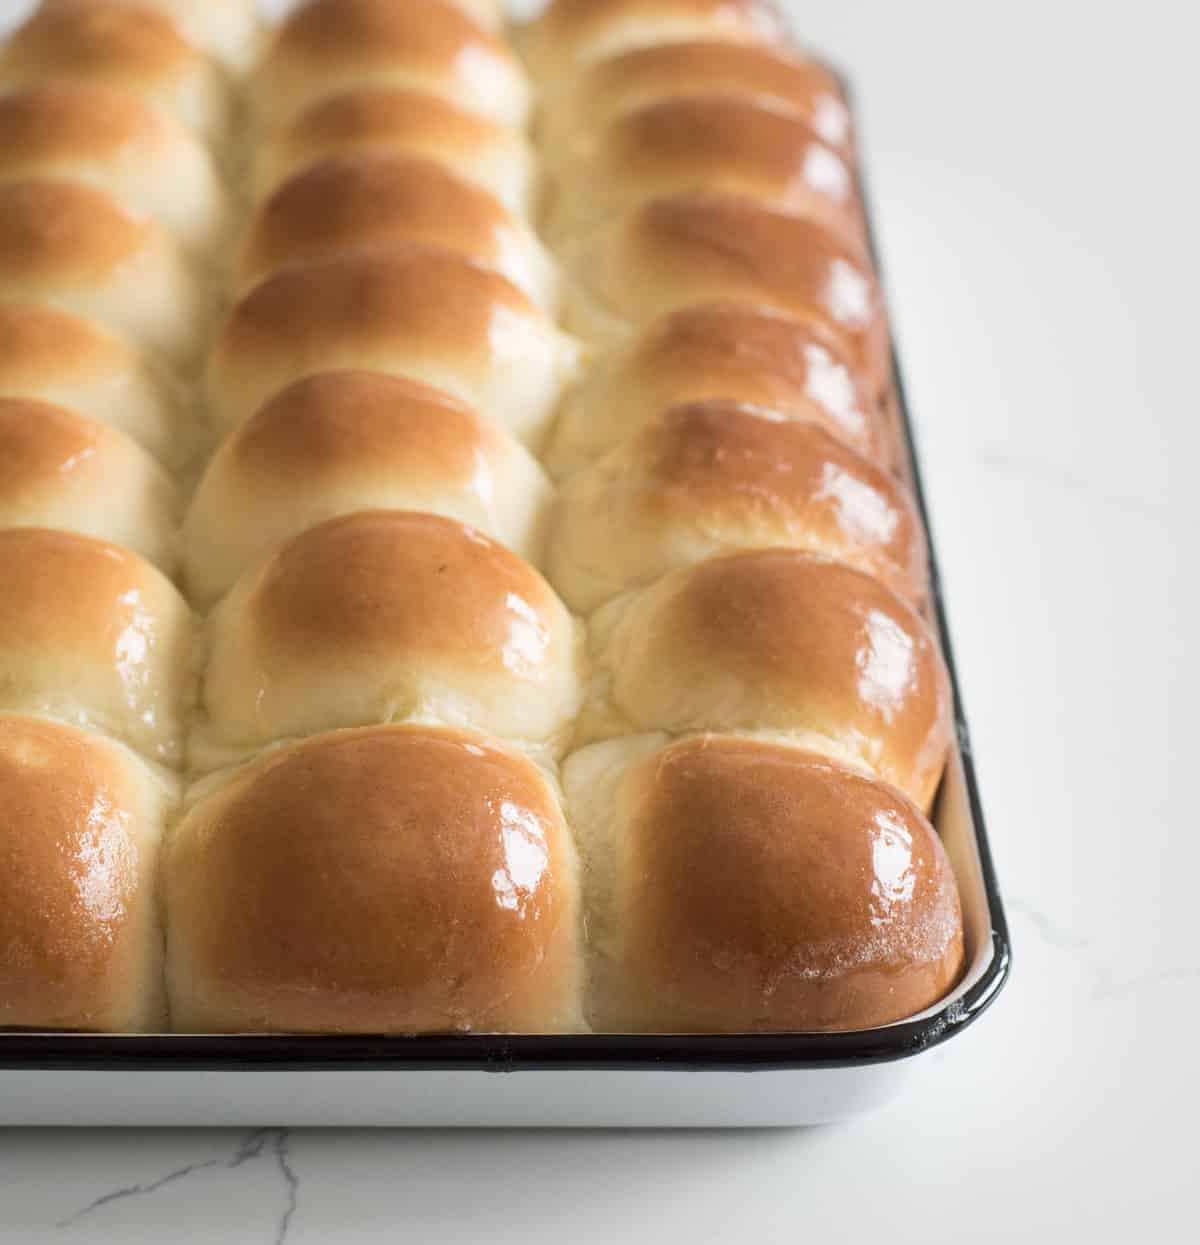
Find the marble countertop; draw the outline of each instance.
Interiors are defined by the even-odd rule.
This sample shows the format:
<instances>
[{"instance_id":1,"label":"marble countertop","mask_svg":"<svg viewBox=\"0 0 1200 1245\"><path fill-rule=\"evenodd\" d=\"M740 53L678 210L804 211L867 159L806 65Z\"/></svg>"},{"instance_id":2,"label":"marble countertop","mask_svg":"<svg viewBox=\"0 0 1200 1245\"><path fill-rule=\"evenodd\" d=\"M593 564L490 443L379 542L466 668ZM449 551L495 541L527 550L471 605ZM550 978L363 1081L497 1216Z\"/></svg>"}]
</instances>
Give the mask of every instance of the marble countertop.
<instances>
[{"instance_id":1,"label":"marble countertop","mask_svg":"<svg viewBox=\"0 0 1200 1245\"><path fill-rule=\"evenodd\" d=\"M810 0L793 6L806 38L841 61L858 83L870 174L995 851L1013 926L1017 965L1009 989L982 1022L936 1055L905 1096L880 1113L831 1128L752 1133L516 1133L260 1131L0 1131L0 1239L6 1241L220 1241L232 1245L425 1239L529 1242L568 1233L573 1242L795 1240L922 1242L1191 1240L1200 1174L1200 1078L1192 1055L1200 1025L1200 955L1196 935L1200 839L1181 766L1196 739L1197 663L1186 660L1184 617L1195 602L1200 503L1180 483L1180 461L1197 450L1195 377L1200 201L1194 130L1200 99L1192 58L1199 26L1191 6L1146 0L1131 27L1123 6L1025 0L990 6L931 1Z\"/></svg>"}]
</instances>

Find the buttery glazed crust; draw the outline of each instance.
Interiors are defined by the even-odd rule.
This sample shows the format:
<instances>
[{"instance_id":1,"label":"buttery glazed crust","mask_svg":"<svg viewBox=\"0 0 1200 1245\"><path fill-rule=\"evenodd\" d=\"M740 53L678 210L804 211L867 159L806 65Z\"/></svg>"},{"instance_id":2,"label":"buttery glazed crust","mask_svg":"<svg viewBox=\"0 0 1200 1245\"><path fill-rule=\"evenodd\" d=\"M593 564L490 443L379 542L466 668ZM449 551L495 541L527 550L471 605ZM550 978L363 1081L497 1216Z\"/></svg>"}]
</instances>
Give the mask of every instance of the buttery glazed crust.
<instances>
[{"instance_id":1,"label":"buttery glazed crust","mask_svg":"<svg viewBox=\"0 0 1200 1245\"><path fill-rule=\"evenodd\" d=\"M572 345L526 295L504 277L453 252L414 244L331 258L289 268L259 284L234 307L216 341L207 376L211 414L223 432L233 429L288 383L319 372L343 368L359 368L406 376L445 390L508 427L526 443L538 443L576 358Z\"/></svg>"},{"instance_id":2,"label":"buttery glazed crust","mask_svg":"<svg viewBox=\"0 0 1200 1245\"><path fill-rule=\"evenodd\" d=\"M367 511L328 521L291 540L244 574L211 621L203 701L206 714L201 743L233 752L261 748L273 740L341 727L399 720L429 720L466 725L512 739L547 745L565 733L580 703L580 654L574 622L550 587L534 569L509 550L455 520L416 512ZM196 747L194 760L203 764L204 754Z\"/></svg>"},{"instance_id":3,"label":"buttery glazed crust","mask_svg":"<svg viewBox=\"0 0 1200 1245\"><path fill-rule=\"evenodd\" d=\"M569 256L576 275L604 314L637 328L657 317L701 302L728 299L768 305L815 324L835 338L880 394L889 378L888 335L881 290L865 254L803 216L730 195L692 194L657 199L631 213Z\"/></svg>"},{"instance_id":4,"label":"buttery glazed crust","mask_svg":"<svg viewBox=\"0 0 1200 1245\"><path fill-rule=\"evenodd\" d=\"M114 735L155 761L172 764L181 760L185 711L191 696L191 614L186 604L162 573L131 551L77 533L31 528L0 529L0 582L13 587L0 594L0 711L45 714Z\"/></svg>"},{"instance_id":5,"label":"buttery glazed crust","mask_svg":"<svg viewBox=\"0 0 1200 1245\"><path fill-rule=\"evenodd\" d=\"M925 548L920 522L904 490L891 475L842 444L815 421L782 421L733 403L709 401L670 408L619 449L564 482L553 524L549 560L550 576L571 607L585 612L620 592L649 583L675 568L724 551L762 546L792 546L836 558L873 575L908 600L921 600L925 590Z\"/></svg>"},{"instance_id":6,"label":"buttery glazed crust","mask_svg":"<svg viewBox=\"0 0 1200 1245\"><path fill-rule=\"evenodd\" d=\"M441 391L402 378L364 371L339 371L312 376L281 391L217 450L195 494L184 529L186 582L193 601L206 607L227 591L244 568L272 547L322 521L358 510L396 508L442 514L469 523L531 560L538 560L550 487L535 459L503 429Z\"/></svg>"},{"instance_id":7,"label":"buttery glazed crust","mask_svg":"<svg viewBox=\"0 0 1200 1245\"><path fill-rule=\"evenodd\" d=\"M604 676L596 692L611 703L612 719L597 719L593 737L632 731L754 731L780 734L848 761L899 787L924 809L931 806L952 734L948 678L936 641L921 618L877 580L847 566L799 550L776 548L735 552L675 571L634 597L615 600L592 625L594 656Z\"/></svg>"},{"instance_id":8,"label":"buttery glazed crust","mask_svg":"<svg viewBox=\"0 0 1200 1245\"><path fill-rule=\"evenodd\" d=\"M954 985L964 965L961 912L952 870L936 834L916 807L892 788L796 749L736 738L706 736L673 745L635 764L626 774L607 829L615 857L613 901L617 967L613 992L601 1014L604 1027L673 1032L853 1030L892 1022L932 1005Z\"/></svg>"},{"instance_id":9,"label":"buttery glazed crust","mask_svg":"<svg viewBox=\"0 0 1200 1245\"><path fill-rule=\"evenodd\" d=\"M173 784L115 743L73 728L43 720L0 714L0 1028L13 1027L105 1031L162 1029L165 1016L161 974L162 940L156 905L156 863L164 819L176 795Z\"/></svg>"},{"instance_id":10,"label":"buttery glazed crust","mask_svg":"<svg viewBox=\"0 0 1200 1245\"><path fill-rule=\"evenodd\" d=\"M152 105L124 91L88 82L54 81L0 95L0 182L47 176L81 181L107 192L128 209L155 217L189 247L208 246L219 237L226 224L224 194L209 153L184 125Z\"/></svg>"},{"instance_id":11,"label":"buttery glazed crust","mask_svg":"<svg viewBox=\"0 0 1200 1245\"><path fill-rule=\"evenodd\" d=\"M525 32L524 50L539 79L553 81L578 74L579 63L645 46L706 38L734 41L784 41L787 30L770 0L555 0Z\"/></svg>"},{"instance_id":12,"label":"buttery glazed crust","mask_svg":"<svg viewBox=\"0 0 1200 1245\"><path fill-rule=\"evenodd\" d=\"M176 560L175 531L181 509L176 488L162 468L132 440L113 429L58 406L31 400L0 397L0 527L39 527L72 530L125 546L170 573Z\"/></svg>"},{"instance_id":13,"label":"buttery glazed crust","mask_svg":"<svg viewBox=\"0 0 1200 1245\"><path fill-rule=\"evenodd\" d=\"M843 157L819 138L802 117L753 100L713 94L660 99L622 115L608 126L595 147L585 146L559 169L550 228L555 237L585 236L612 215L657 197L704 191L738 195L810 218L858 249L865 245L865 233L854 175Z\"/></svg>"},{"instance_id":14,"label":"buttery glazed crust","mask_svg":"<svg viewBox=\"0 0 1200 1245\"><path fill-rule=\"evenodd\" d=\"M551 307L554 301L553 265L533 232L488 192L450 172L435 160L383 152L329 157L300 172L287 181L255 212L237 264L243 288L286 266L393 243L413 242L443 247L489 267L505 276L543 306Z\"/></svg>"},{"instance_id":15,"label":"buttery glazed crust","mask_svg":"<svg viewBox=\"0 0 1200 1245\"><path fill-rule=\"evenodd\" d=\"M5 283L20 289L21 283L43 281L50 290L107 279L147 249L162 249L165 244L153 226L127 211L109 194L63 178L38 178L0 185L0 273Z\"/></svg>"},{"instance_id":16,"label":"buttery glazed crust","mask_svg":"<svg viewBox=\"0 0 1200 1245\"><path fill-rule=\"evenodd\" d=\"M419 5L391 0L307 0L283 22L260 66L255 91L256 107L265 129L289 120L318 99L352 87L383 85L420 88L445 97L459 105L512 126L522 125L529 111L530 93L519 63L501 39L469 18L463 10L440 0L423 0Z\"/></svg>"},{"instance_id":17,"label":"buttery glazed crust","mask_svg":"<svg viewBox=\"0 0 1200 1245\"><path fill-rule=\"evenodd\" d=\"M144 21L159 15L171 22L182 37L193 46L218 57L235 68L244 69L257 53L258 7L256 0L183 0L100 0L105 6L130 8ZM86 12L89 7L95 7L97 0L42 0L42 7Z\"/></svg>"},{"instance_id":18,"label":"buttery glazed crust","mask_svg":"<svg viewBox=\"0 0 1200 1245\"><path fill-rule=\"evenodd\" d=\"M96 321L103 327L177 359L196 349L203 317L203 303L182 254L165 229L156 222L133 214L107 192L66 179L38 178L0 185L0 299L37 301Z\"/></svg>"},{"instance_id":19,"label":"buttery glazed crust","mask_svg":"<svg viewBox=\"0 0 1200 1245\"><path fill-rule=\"evenodd\" d=\"M597 132L621 114L660 100L704 94L751 100L784 110L806 123L820 139L845 156L852 155L853 139L850 113L837 78L819 62L788 55L785 48L724 40L699 40L652 45L599 61L564 88L562 100L555 98L553 109L545 112L539 122L552 159L555 146L569 146L581 130Z\"/></svg>"},{"instance_id":20,"label":"buttery glazed crust","mask_svg":"<svg viewBox=\"0 0 1200 1245\"><path fill-rule=\"evenodd\" d=\"M588 380L566 397L546 460L555 475L563 475L608 451L670 407L696 401L721 400L747 405L780 418L816 421L848 445L877 462L889 458L881 420L873 408L870 381L822 326L764 306L725 301L689 306L654 321L615 357L599 365Z\"/></svg>"},{"instance_id":21,"label":"buttery glazed crust","mask_svg":"<svg viewBox=\"0 0 1200 1245\"><path fill-rule=\"evenodd\" d=\"M10 86L33 84L56 78L94 82L128 91L158 106L210 139L223 135L230 116L229 86L220 70L202 51L188 43L168 16L142 6L98 0L55 0L42 4L0 47L0 83Z\"/></svg>"},{"instance_id":22,"label":"buttery glazed crust","mask_svg":"<svg viewBox=\"0 0 1200 1245\"><path fill-rule=\"evenodd\" d=\"M279 1030L354 1033L469 1031L556 1032L580 1028L579 913L575 856L554 790L531 761L477 734L426 728L385 727L328 734L259 759L195 805L170 840L165 868L169 983L175 1027L193 1031Z\"/></svg>"},{"instance_id":23,"label":"buttery glazed crust","mask_svg":"<svg viewBox=\"0 0 1200 1245\"><path fill-rule=\"evenodd\" d=\"M122 339L77 316L28 301L0 302L0 395L40 400L58 404L126 433L166 464L176 466L189 451L189 439L181 411L179 397L162 369L157 369Z\"/></svg>"},{"instance_id":24,"label":"buttery glazed crust","mask_svg":"<svg viewBox=\"0 0 1200 1245\"><path fill-rule=\"evenodd\" d=\"M322 98L299 115L294 122L268 136L257 149L254 183L260 198L309 165L332 156L379 152L436 159L455 173L486 188L516 212L528 209L533 171L533 152L521 133L427 92L403 88L367 87Z\"/></svg>"}]
</instances>

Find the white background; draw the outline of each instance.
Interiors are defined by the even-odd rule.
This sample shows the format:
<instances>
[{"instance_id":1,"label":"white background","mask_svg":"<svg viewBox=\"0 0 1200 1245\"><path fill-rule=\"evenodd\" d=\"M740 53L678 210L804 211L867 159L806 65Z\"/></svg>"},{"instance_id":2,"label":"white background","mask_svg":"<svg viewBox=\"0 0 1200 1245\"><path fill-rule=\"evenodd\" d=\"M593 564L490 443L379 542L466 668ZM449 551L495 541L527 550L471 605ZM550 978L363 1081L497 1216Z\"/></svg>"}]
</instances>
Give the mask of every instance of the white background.
<instances>
[{"instance_id":1,"label":"white background","mask_svg":"<svg viewBox=\"0 0 1200 1245\"><path fill-rule=\"evenodd\" d=\"M292 1133L284 1140L219 1133L0 1133L0 1240L271 1242L352 1242L385 1239L635 1241L1059 1241L1196 1240L1200 1040L1200 802L1181 767L1194 761L1198 683L1192 651L1200 506L1195 493L1200 267L1195 6L1182 0L1139 3L812 0L791 5L800 32L854 75L898 336L910 387L993 840L1015 931L1015 978L991 1014L938 1057L908 1095L880 1114L838 1127L773 1133L617 1134ZM128 1190L59 1230L54 1224L120 1188ZM150 1193L136 1190L198 1164Z\"/></svg>"}]
</instances>

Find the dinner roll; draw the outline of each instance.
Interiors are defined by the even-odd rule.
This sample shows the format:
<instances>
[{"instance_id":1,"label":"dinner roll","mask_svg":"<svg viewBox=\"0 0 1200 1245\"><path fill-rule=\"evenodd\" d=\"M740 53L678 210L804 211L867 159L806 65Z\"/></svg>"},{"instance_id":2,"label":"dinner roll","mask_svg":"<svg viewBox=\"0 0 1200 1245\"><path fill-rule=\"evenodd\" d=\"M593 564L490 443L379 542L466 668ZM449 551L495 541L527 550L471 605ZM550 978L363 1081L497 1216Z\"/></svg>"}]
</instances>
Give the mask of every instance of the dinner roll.
<instances>
[{"instance_id":1,"label":"dinner roll","mask_svg":"<svg viewBox=\"0 0 1200 1245\"><path fill-rule=\"evenodd\" d=\"M566 397L546 459L554 475L564 475L604 454L672 405L725 398L786 419L814 420L859 452L877 461L890 457L881 419L874 411L870 384L828 332L818 324L761 306L724 301L687 307L656 320L625 347L593 369L582 383Z\"/></svg>"},{"instance_id":2,"label":"dinner roll","mask_svg":"<svg viewBox=\"0 0 1200 1245\"><path fill-rule=\"evenodd\" d=\"M0 87L36 84L54 78L91 81L127 90L162 108L210 140L223 136L229 124L231 107L230 84L218 66L183 38L169 17L150 8L104 0L54 0L37 8L27 21L0 44Z\"/></svg>"},{"instance_id":3,"label":"dinner roll","mask_svg":"<svg viewBox=\"0 0 1200 1245\"><path fill-rule=\"evenodd\" d=\"M788 31L770 0L552 0L543 13L523 31L522 48L536 78L552 82L577 75L582 63L641 47L707 38L734 41L784 41Z\"/></svg>"},{"instance_id":4,"label":"dinner roll","mask_svg":"<svg viewBox=\"0 0 1200 1245\"><path fill-rule=\"evenodd\" d=\"M716 94L755 101L784 110L806 122L821 140L848 158L853 152L852 120L840 85L834 73L817 61L789 54L783 47L724 40L699 40L646 46L596 62L564 84L543 103L538 120L539 139L552 159L581 140L585 142L623 113L669 97Z\"/></svg>"},{"instance_id":5,"label":"dinner roll","mask_svg":"<svg viewBox=\"0 0 1200 1245\"><path fill-rule=\"evenodd\" d=\"M592 1023L600 1030L674 1032L822 1031L863 1029L904 1019L937 1002L956 984L965 963L961 909L953 872L939 838L917 807L893 788L800 749L744 738L705 735L662 748L654 737L616 740L575 753L565 764L564 783L591 894L588 929L597 989Z\"/></svg>"},{"instance_id":6,"label":"dinner roll","mask_svg":"<svg viewBox=\"0 0 1200 1245\"><path fill-rule=\"evenodd\" d=\"M123 545L170 573L176 560L175 533L180 507L175 486L163 470L146 452L124 434L60 407L32 400L0 398L0 527L39 527L71 530Z\"/></svg>"},{"instance_id":7,"label":"dinner roll","mask_svg":"<svg viewBox=\"0 0 1200 1245\"><path fill-rule=\"evenodd\" d=\"M186 577L191 601L205 607L224 594L247 565L267 550L326 519L366 509L404 508L441 514L469 523L535 562L540 559L543 527L550 495L549 483L535 460L510 434L451 397L412 381L371 372L345 371L314 375L282 391L224 443L211 462L194 497L184 528Z\"/></svg>"},{"instance_id":8,"label":"dinner roll","mask_svg":"<svg viewBox=\"0 0 1200 1245\"><path fill-rule=\"evenodd\" d=\"M317 372L357 367L404 376L441 388L509 428L528 445L539 445L563 385L575 368L576 347L516 286L500 275L453 252L413 244L324 260L289 268L260 284L235 306L217 339L207 375L212 414L223 431L233 430L286 384Z\"/></svg>"},{"instance_id":9,"label":"dinner roll","mask_svg":"<svg viewBox=\"0 0 1200 1245\"><path fill-rule=\"evenodd\" d=\"M557 168L546 228L556 239L586 236L611 217L657 197L681 193L709 191L740 195L790 211L819 223L854 247L865 246L865 230L854 177L844 158L818 138L806 121L791 113L755 101L716 94L670 98L650 103L615 120L595 145L584 144Z\"/></svg>"},{"instance_id":10,"label":"dinner roll","mask_svg":"<svg viewBox=\"0 0 1200 1245\"><path fill-rule=\"evenodd\" d=\"M948 677L935 639L920 617L876 579L850 567L797 549L770 548L734 552L676 570L643 591L609 602L591 620L591 645L596 668L592 704L580 724L579 741L636 731L741 731L780 735L803 746L835 756L898 786L925 809L932 804L952 733Z\"/></svg>"},{"instance_id":11,"label":"dinner roll","mask_svg":"<svg viewBox=\"0 0 1200 1245\"><path fill-rule=\"evenodd\" d=\"M204 318L203 299L178 247L159 223L132 215L109 194L77 182L52 179L35 179L0 186L0 299L37 301L90 319L142 345L179 359L196 350Z\"/></svg>"},{"instance_id":12,"label":"dinner roll","mask_svg":"<svg viewBox=\"0 0 1200 1245\"><path fill-rule=\"evenodd\" d=\"M851 450L814 422L788 422L730 402L708 401L671 408L624 445L564 483L553 524L548 566L551 579L571 608L587 612L620 592L650 583L672 569L702 560L715 553L742 548L792 546L833 557L876 576L902 596L915 601L924 593L925 551L920 522L905 491L892 475Z\"/></svg>"},{"instance_id":13,"label":"dinner roll","mask_svg":"<svg viewBox=\"0 0 1200 1245\"><path fill-rule=\"evenodd\" d=\"M112 735L154 760L174 764L181 758L184 714L191 694L191 614L170 580L141 557L118 546L77 533L30 528L0 529L0 581L11 588L0 594L0 710L49 716Z\"/></svg>"},{"instance_id":14,"label":"dinner roll","mask_svg":"<svg viewBox=\"0 0 1200 1245\"><path fill-rule=\"evenodd\" d=\"M180 0L103 0L107 5L127 7L144 14L148 11L160 13L172 21L180 33L189 43L240 70L247 68L258 51L258 14L256 0ZM78 6L79 0L42 0L43 6Z\"/></svg>"},{"instance_id":15,"label":"dinner roll","mask_svg":"<svg viewBox=\"0 0 1200 1245\"><path fill-rule=\"evenodd\" d=\"M88 82L56 81L0 95L0 182L18 181L32 177L59 177L87 183L108 192L128 210L155 217L189 247L206 247L218 240L227 222L224 192L209 153L182 123L126 92Z\"/></svg>"},{"instance_id":16,"label":"dinner roll","mask_svg":"<svg viewBox=\"0 0 1200 1245\"><path fill-rule=\"evenodd\" d=\"M162 1029L166 1016L162 979L162 938L156 900L156 869L164 822L178 796L174 782L113 741L63 725L34 718L0 715L0 1027L126 1032Z\"/></svg>"},{"instance_id":17,"label":"dinner roll","mask_svg":"<svg viewBox=\"0 0 1200 1245\"><path fill-rule=\"evenodd\" d=\"M292 1031L354 1033L485 1031L533 1033L581 1029L577 862L555 790L530 760L480 735L457 731L396 726L330 733L265 755L196 802L168 841L164 869L168 928L166 973L176 1031Z\"/></svg>"},{"instance_id":18,"label":"dinner roll","mask_svg":"<svg viewBox=\"0 0 1200 1245\"><path fill-rule=\"evenodd\" d=\"M255 213L240 252L238 273L243 289L288 265L398 242L414 242L444 247L497 270L543 307L552 308L556 300L556 269L533 231L486 190L454 174L433 159L384 153L362 153L328 158L300 172L284 183Z\"/></svg>"},{"instance_id":19,"label":"dinner roll","mask_svg":"<svg viewBox=\"0 0 1200 1245\"><path fill-rule=\"evenodd\" d=\"M889 375L888 336L882 296L866 256L808 218L732 195L690 194L655 200L620 219L589 241L564 253L582 289L569 309L568 324L583 336L610 342L627 334L628 325L641 326L658 316L703 301L734 299L773 306L829 330L881 392Z\"/></svg>"},{"instance_id":20,"label":"dinner roll","mask_svg":"<svg viewBox=\"0 0 1200 1245\"><path fill-rule=\"evenodd\" d=\"M522 126L530 108L530 91L518 60L501 40L446 0L424 0L420 5L389 0L306 0L283 22L260 65L254 90L255 109L265 130L294 119L305 107L322 98L353 87L374 86L417 87L508 125Z\"/></svg>"},{"instance_id":21,"label":"dinner roll","mask_svg":"<svg viewBox=\"0 0 1200 1245\"><path fill-rule=\"evenodd\" d=\"M582 646L578 628L551 588L527 562L473 528L443 516L404 511L368 511L333 519L302 533L248 570L210 618L201 720L193 738L192 765L203 770L259 749L273 740L342 727L401 720L431 721L471 727L530 745L558 747L580 704Z\"/></svg>"},{"instance_id":22,"label":"dinner roll","mask_svg":"<svg viewBox=\"0 0 1200 1245\"><path fill-rule=\"evenodd\" d=\"M32 303L0 303L0 396L36 399L61 405L127 434L169 466L179 466L191 449L191 435L186 423L181 392L167 374L119 338L74 315Z\"/></svg>"},{"instance_id":23,"label":"dinner roll","mask_svg":"<svg viewBox=\"0 0 1200 1245\"><path fill-rule=\"evenodd\" d=\"M361 88L326 97L304 110L293 123L271 133L257 149L254 178L256 196L263 197L302 168L332 156L371 152L387 152L436 159L455 174L491 192L513 211L528 211L534 174L533 153L523 133L426 92L396 88Z\"/></svg>"}]
</instances>

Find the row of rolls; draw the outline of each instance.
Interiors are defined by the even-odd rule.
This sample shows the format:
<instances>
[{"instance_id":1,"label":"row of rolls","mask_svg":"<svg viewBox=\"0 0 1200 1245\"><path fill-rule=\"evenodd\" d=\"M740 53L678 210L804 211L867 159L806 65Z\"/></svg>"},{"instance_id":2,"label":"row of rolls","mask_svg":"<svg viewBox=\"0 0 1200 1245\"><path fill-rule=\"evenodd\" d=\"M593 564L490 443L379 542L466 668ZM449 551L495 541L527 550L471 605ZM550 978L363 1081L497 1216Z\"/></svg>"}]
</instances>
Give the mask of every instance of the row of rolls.
<instances>
[{"instance_id":1,"label":"row of rolls","mask_svg":"<svg viewBox=\"0 0 1200 1245\"><path fill-rule=\"evenodd\" d=\"M887 1024L935 1003L961 976L965 945L954 873L929 817L952 735L949 681L926 614L927 554L890 418L889 333L864 231L850 116L837 79L795 47L765 0L558 0L520 31L506 28L500 0L305 0L274 29L260 30L252 0L45 0L0 52L0 1027L117 1031L502 1032L828 1030Z\"/></svg>"}]
</instances>

